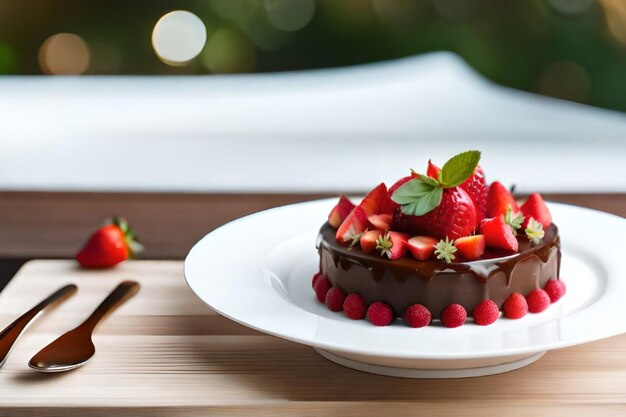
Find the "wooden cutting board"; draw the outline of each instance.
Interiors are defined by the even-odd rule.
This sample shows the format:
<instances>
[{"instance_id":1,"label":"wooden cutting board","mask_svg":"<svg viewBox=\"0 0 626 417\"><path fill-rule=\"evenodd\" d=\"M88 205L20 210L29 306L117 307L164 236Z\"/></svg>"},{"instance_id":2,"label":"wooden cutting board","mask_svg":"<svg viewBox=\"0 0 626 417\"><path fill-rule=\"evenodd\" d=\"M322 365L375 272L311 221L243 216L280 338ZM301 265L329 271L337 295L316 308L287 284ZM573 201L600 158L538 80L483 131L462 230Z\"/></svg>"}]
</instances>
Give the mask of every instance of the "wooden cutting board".
<instances>
[{"instance_id":1,"label":"wooden cutting board","mask_svg":"<svg viewBox=\"0 0 626 417\"><path fill-rule=\"evenodd\" d=\"M109 271L81 271L70 261L37 260L28 262L0 295L0 324L2 328L55 289L66 283L75 283L80 287L77 294L31 326L18 342L0 374L0 416L64 416L70 413L83 416L115 414L157 416L213 415L228 416L385 416L389 415L470 416L496 415L510 417L545 416L626 416L626 335L577 347L550 352L537 362L525 368L505 374L464 380L407 380L367 374L341 367L322 358L311 348L255 332L218 315L196 298L184 282L182 261L129 261ZM85 367L62 374L42 374L28 369L27 362L40 348L81 322L118 282L127 279L137 280L143 286L138 294L98 327L94 340L98 353Z\"/></svg>"}]
</instances>

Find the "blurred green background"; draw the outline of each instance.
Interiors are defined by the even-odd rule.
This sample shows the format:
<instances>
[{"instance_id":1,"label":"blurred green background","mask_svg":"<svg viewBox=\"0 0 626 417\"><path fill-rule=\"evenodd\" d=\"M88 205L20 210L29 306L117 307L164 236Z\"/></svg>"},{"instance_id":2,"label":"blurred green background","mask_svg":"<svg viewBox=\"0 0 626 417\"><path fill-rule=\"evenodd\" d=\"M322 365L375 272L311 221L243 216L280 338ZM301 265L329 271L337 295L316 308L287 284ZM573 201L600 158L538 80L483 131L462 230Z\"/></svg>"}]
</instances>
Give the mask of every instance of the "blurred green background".
<instances>
[{"instance_id":1,"label":"blurred green background","mask_svg":"<svg viewBox=\"0 0 626 417\"><path fill-rule=\"evenodd\" d=\"M172 75L286 71L355 65L442 50L455 52L486 77L502 85L606 108L626 111L626 0L318 0L218 0L174 1L142 0L137 1L19 0L1 0L0 5L0 74L52 74L116 75L121 74ZM175 63L158 56L152 37L159 18L174 10L186 10L197 16L206 27L206 39L198 56L186 62Z\"/></svg>"}]
</instances>

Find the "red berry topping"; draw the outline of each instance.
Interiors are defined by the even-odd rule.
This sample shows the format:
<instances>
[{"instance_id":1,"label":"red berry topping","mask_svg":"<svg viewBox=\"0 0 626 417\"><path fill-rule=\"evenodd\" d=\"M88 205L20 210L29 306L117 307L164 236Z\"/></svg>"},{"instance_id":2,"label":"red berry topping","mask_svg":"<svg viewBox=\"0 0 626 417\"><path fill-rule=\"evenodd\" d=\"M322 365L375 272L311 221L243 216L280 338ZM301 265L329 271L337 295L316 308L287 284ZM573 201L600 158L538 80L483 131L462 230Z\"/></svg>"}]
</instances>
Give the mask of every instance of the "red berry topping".
<instances>
[{"instance_id":1,"label":"red berry topping","mask_svg":"<svg viewBox=\"0 0 626 417\"><path fill-rule=\"evenodd\" d=\"M338 228L345 219L356 206L343 194L340 198L338 203L331 211L328 218L328 223L334 228Z\"/></svg>"},{"instance_id":2,"label":"red berry topping","mask_svg":"<svg viewBox=\"0 0 626 417\"><path fill-rule=\"evenodd\" d=\"M489 188L488 193L486 209L486 215L489 217L498 217L506 214L510 206L515 214L520 210L512 194L500 182L494 181Z\"/></svg>"},{"instance_id":3,"label":"red berry topping","mask_svg":"<svg viewBox=\"0 0 626 417\"><path fill-rule=\"evenodd\" d=\"M505 316L510 319L518 319L526 315L528 311L528 304L525 297L519 293L514 293L506 300L503 306L503 311Z\"/></svg>"},{"instance_id":4,"label":"red berry topping","mask_svg":"<svg viewBox=\"0 0 626 417\"><path fill-rule=\"evenodd\" d=\"M337 287L333 287L326 293L325 302L328 308L332 311L337 312L342 310L344 301L346 297L344 293Z\"/></svg>"},{"instance_id":5,"label":"red berry topping","mask_svg":"<svg viewBox=\"0 0 626 417\"><path fill-rule=\"evenodd\" d=\"M359 294L355 293L350 293L345 299L343 306L343 310L346 316L351 319L355 320L359 320L364 318L366 313L367 307L363 298Z\"/></svg>"},{"instance_id":6,"label":"red berry topping","mask_svg":"<svg viewBox=\"0 0 626 417\"><path fill-rule=\"evenodd\" d=\"M318 278L323 275L321 272L317 272L319 273L314 274L312 280L312 287L315 288L315 283L316 283Z\"/></svg>"},{"instance_id":7,"label":"red berry topping","mask_svg":"<svg viewBox=\"0 0 626 417\"><path fill-rule=\"evenodd\" d=\"M398 205L394 202L391 199L385 184L381 183L366 195L359 206L363 209L368 216L380 214L392 214Z\"/></svg>"},{"instance_id":8,"label":"red berry topping","mask_svg":"<svg viewBox=\"0 0 626 417\"><path fill-rule=\"evenodd\" d=\"M543 289L537 289L530 292L526 297L529 312L533 313L537 313L541 312L545 310L549 307L550 303L550 297Z\"/></svg>"},{"instance_id":9,"label":"red berry topping","mask_svg":"<svg viewBox=\"0 0 626 417\"><path fill-rule=\"evenodd\" d=\"M483 326L491 324L497 320L499 316L499 310L497 305L493 300L487 299L478 304L473 310L474 322L479 325Z\"/></svg>"},{"instance_id":10,"label":"red berry topping","mask_svg":"<svg viewBox=\"0 0 626 417\"><path fill-rule=\"evenodd\" d=\"M476 167L476 169L471 177L459 186L464 189L473 201L475 205L477 213L477 220L479 224L486 216L488 192L489 188L486 183L484 171L480 165Z\"/></svg>"},{"instance_id":11,"label":"red berry topping","mask_svg":"<svg viewBox=\"0 0 626 417\"><path fill-rule=\"evenodd\" d=\"M341 224L338 229L336 235L336 239L340 244L349 245L354 243L358 243L358 241L363 232L365 232L370 225L366 212L360 206L356 206L350 213Z\"/></svg>"},{"instance_id":12,"label":"red berry topping","mask_svg":"<svg viewBox=\"0 0 626 417\"><path fill-rule=\"evenodd\" d=\"M373 325L378 326L385 326L390 325L394 317L394 313L390 305L384 302L380 301L376 301L369 306L366 314L367 318Z\"/></svg>"},{"instance_id":13,"label":"red berry topping","mask_svg":"<svg viewBox=\"0 0 626 417\"><path fill-rule=\"evenodd\" d=\"M375 250L377 245L377 241L382 234L381 230L370 230L363 233L360 239L359 243L361 248L364 253L370 253Z\"/></svg>"},{"instance_id":14,"label":"red berry topping","mask_svg":"<svg viewBox=\"0 0 626 417\"><path fill-rule=\"evenodd\" d=\"M532 193L525 203L520 208L520 210L525 217L524 223L522 225L523 229L527 226L530 219L531 218L540 223L546 228L552 224L552 216L543 199L539 193Z\"/></svg>"},{"instance_id":15,"label":"red berry topping","mask_svg":"<svg viewBox=\"0 0 626 417\"><path fill-rule=\"evenodd\" d=\"M406 322L409 326L414 328L418 328L426 326L430 323L431 319L431 314L429 310L424 306L420 304L415 304L410 306L409 306L405 312L404 318Z\"/></svg>"},{"instance_id":16,"label":"red berry topping","mask_svg":"<svg viewBox=\"0 0 626 417\"><path fill-rule=\"evenodd\" d=\"M435 248L438 242L438 240L432 237L426 236L416 236L409 239L407 243L408 249L409 251L416 259L424 261L430 259L434 256Z\"/></svg>"},{"instance_id":17,"label":"red berry topping","mask_svg":"<svg viewBox=\"0 0 626 417\"><path fill-rule=\"evenodd\" d=\"M425 214L420 216L408 215L402 212L402 208L398 208L394 214L392 229L408 233L411 235L429 235L439 239L444 239L446 236L452 239L470 235L474 232L478 223L477 211L473 202L467 193L461 187L443 189L441 202L437 207Z\"/></svg>"},{"instance_id":18,"label":"red berry topping","mask_svg":"<svg viewBox=\"0 0 626 417\"><path fill-rule=\"evenodd\" d=\"M392 214L376 214L368 216L369 221L376 229L384 232L391 228L392 220Z\"/></svg>"},{"instance_id":19,"label":"red berry topping","mask_svg":"<svg viewBox=\"0 0 626 417\"><path fill-rule=\"evenodd\" d=\"M379 252L381 256L386 257L392 260L404 257L407 251L407 241L409 236L403 233L390 231L386 231L384 235L379 236L376 242L376 250Z\"/></svg>"},{"instance_id":20,"label":"red berry topping","mask_svg":"<svg viewBox=\"0 0 626 417\"><path fill-rule=\"evenodd\" d=\"M502 216L498 216L498 217L487 219L482 222L480 227L480 231L485 237L485 242L487 246L493 247L512 252L517 252L519 245L518 241L513 233L513 229L507 224L505 222Z\"/></svg>"},{"instance_id":21,"label":"red berry topping","mask_svg":"<svg viewBox=\"0 0 626 417\"><path fill-rule=\"evenodd\" d=\"M324 303L326 295L330 288L331 284L327 277L324 275L320 275L316 281L314 288L318 301Z\"/></svg>"},{"instance_id":22,"label":"red berry topping","mask_svg":"<svg viewBox=\"0 0 626 417\"><path fill-rule=\"evenodd\" d=\"M450 304L442 311L441 316L441 322L445 327L454 328L463 325L466 319L467 315L466 311L462 305L456 304Z\"/></svg>"},{"instance_id":23,"label":"red berry topping","mask_svg":"<svg viewBox=\"0 0 626 417\"><path fill-rule=\"evenodd\" d=\"M562 297L563 293L563 289L559 281L555 280L549 280L544 287L544 291L548 294L551 302L553 303L557 301Z\"/></svg>"},{"instance_id":24,"label":"red berry topping","mask_svg":"<svg viewBox=\"0 0 626 417\"><path fill-rule=\"evenodd\" d=\"M485 248L485 236L478 234L480 235L469 236L460 238L455 240L454 244L457 249L459 254L465 258L469 260L473 260L478 259L483 255Z\"/></svg>"}]
</instances>

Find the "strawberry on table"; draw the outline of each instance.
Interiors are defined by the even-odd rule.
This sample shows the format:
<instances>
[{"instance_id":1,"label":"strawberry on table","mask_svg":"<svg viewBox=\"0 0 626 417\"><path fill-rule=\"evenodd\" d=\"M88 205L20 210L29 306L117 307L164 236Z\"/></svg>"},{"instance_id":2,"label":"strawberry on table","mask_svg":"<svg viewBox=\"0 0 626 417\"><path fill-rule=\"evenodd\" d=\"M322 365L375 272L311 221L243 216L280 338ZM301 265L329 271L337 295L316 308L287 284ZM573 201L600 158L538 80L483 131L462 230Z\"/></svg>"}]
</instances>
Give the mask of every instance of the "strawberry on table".
<instances>
[{"instance_id":1,"label":"strawberry on table","mask_svg":"<svg viewBox=\"0 0 626 417\"><path fill-rule=\"evenodd\" d=\"M478 214L474 201L460 185L473 175L480 159L480 151L467 151L453 157L446 162L438 175L438 180L422 174L408 181L396 189L392 196L393 200L401 206L395 211L392 226L393 230L398 230L415 235L424 234L440 239L447 238L454 239L472 234L478 226Z\"/></svg>"},{"instance_id":2,"label":"strawberry on table","mask_svg":"<svg viewBox=\"0 0 626 417\"><path fill-rule=\"evenodd\" d=\"M517 252L519 244L510 226L506 224L502 216L498 216L498 217L487 219L482 222L480 228L481 235L484 235L486 245L492 247L499 248L508 251Z\"/></svg>"},{"instance_id":3,"label":"strawberry on table","mask_svg":"<svg viewBox=\"0 0 626 417\"><path fill-rule=\"evenodd\" d=\"M345 219L349 214L356 206L343 194L340 198L338 203L331 211L328 218L328 223L334 228L338 228Z\"/></svg>"},{"instance_id":4,"label":"strawberry on table","mask_svg":"<svg viewBox=\"0 0 626 417\"><path fill-rule=\"evenodd\" d=\"M520 208L520 210L525 217L525 220L521 227L526 228L531 217L545 228L552 224L552 216L542 197L539 193L532 193L525 203Z\"/></svg>"},{"instance_id":5,"label":"strawberry on table","mask_svg":"<svg viewBox=\"0 0 626 417\"><path fill-rule=\"evenodd\" d=\"M345 245L356 244L362 235L370 225L365 211L360 206L356 206L350 213L341 224L338 229L336 234L336 238L338 242Z\"/></svg>"},{"instance_id":6,"label":"strawberry on table","mask_svg":"<svg viewBox=\"0 0 626 417\"><path fill-rule=\"evenodd\" d=\"M489 188L487 199L486 214L487 217L498 217L506 214L510 206L514 214L518 212L519 208L512 194L498 181L494 181Z\"/></svg>"},{"instance_id":7,"label":"strawberry on table","mask_svg":"<svg viewBox=\"0 0 626 417\"><path fill-rule=\"evenodd\" d=\"M387 231L386 233L378 238L376 242L376 250L379 251L381 256L386 256L390 259L397 259L405 256L407 249L407 241L409 236L403 233L390 231Z\"/></svg>"},{"instance_id":8,"label":"strawberry on table","mask_svg":"<svg viewBox=\"0 0 626 417\"><path fill-rule=\"evenodd\" d=\"M425 261L430 259L434 256L435 248L438 242L436 238L428 236L414 236L409 239L407 243L409 252L417 259L420 260Z\"/></svg>"},{"instance_id":9,"label":"strawberry on table","mask_svg":"<svg viewBox=\"0 0 626 417\"><path fill-rule=\"evenodd\" d=\"M474 260L478 259L483 255L485 248L485 237L479 234L479 235L470 236L459 238L455 240L454 244L458 251L460 255L469 260Z\"/></svg>"},{"instance_id":10,"label":"strawberry on table","mask_svg":"<svg viewBox=\"0 0 626 417\"><path fill-rule=\"evenodd\" d=\"M75 257L82 268L107 268L112 267L143 250L143 248L138 242L135 233L128 223L122 218L114 217L92 234L84 246Z\"/></svg>"}]
</instances>

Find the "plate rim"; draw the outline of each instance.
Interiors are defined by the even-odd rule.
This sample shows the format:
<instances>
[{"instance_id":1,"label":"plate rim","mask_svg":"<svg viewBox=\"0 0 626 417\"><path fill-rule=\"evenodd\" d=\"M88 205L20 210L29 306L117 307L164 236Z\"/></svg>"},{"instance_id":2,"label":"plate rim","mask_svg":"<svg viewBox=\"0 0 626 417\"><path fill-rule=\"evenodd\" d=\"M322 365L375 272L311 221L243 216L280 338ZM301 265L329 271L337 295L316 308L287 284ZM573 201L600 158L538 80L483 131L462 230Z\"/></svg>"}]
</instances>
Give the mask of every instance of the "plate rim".
<instances>
[{"instance_id":1,"label":"plate rim","mask_svg":"<svg viewBox=\"0 0 626 417\"><path fill-rule=\"evenodd\" d=\"M194 294L208 306L219 314L235 322L263 333L316 348L343 353L377 357L386 357L404 359L448 360L453 359L477 359L493 357L503 357L535 353L541 351L559 349L604 339L626 333L626 325L619 326L615 325L609 330L594 333L591 337L577 337L548 343L529 345L501 350L465 351L457 351L430 353L422 351L398 353L390 352L378 352L359 346L348 346L330 343L310 338L304 338L273 330L239 318L213 305L199 293L189 277L189 269L201 245L213 236L226 230L234 225L282 210L308 206L330 204L336 201L336 198L325 198L290 204L264 209L233 220L217 228L206 234L194 244L185 258L183 269L185 281ZM549 207L558 206L568 209L587 211L595 215L604 216L612 221L625 222L622 227L626 226L626 219L610 213L571 204L547 201ZM297 310L316 316L318 320L324 321L332 319L318 315L298 306ZM602 264L610 280L611 269ZM573 313L563 319L583 313L584 309ZM383 329L374 327L370 330ZM263 265L259 265L260 271ZM601 301L602 296L596 302ZM445 329L449 331L455 329Z\"/></svg>"}]
</instances>

